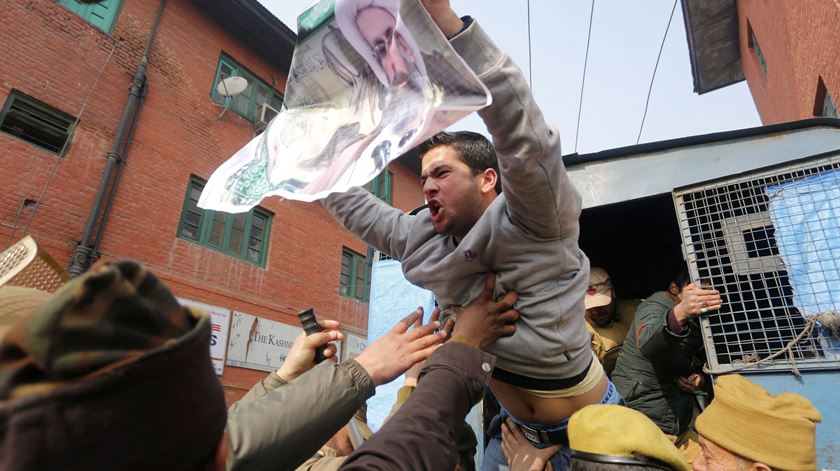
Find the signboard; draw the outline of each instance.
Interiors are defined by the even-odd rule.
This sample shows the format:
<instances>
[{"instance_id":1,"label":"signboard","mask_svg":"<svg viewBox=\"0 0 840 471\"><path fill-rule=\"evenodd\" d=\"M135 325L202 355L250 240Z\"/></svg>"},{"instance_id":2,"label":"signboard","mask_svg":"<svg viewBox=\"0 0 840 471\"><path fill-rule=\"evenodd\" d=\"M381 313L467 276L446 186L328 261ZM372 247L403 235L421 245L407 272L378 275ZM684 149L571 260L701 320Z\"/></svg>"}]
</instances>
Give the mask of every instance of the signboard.
<instances>
[{"instance_id":1,"label":"signboard","mask_svg":"<svg viewBox=\"0 0 840 471\"><path fill-rule=\"evenodd\" d=\"M257 317L249 314L233 311L233 318L231 324L227 360L227 365L264 371L274 371L282 365L295 339L303 330L299 327Z\"/></svg>"},{"instance_id":2,"label":"signboard","mask_svg":"<svg viewBox=\"0 0 840 471\"><path fill-rule=\"evenodd\" d=\"M176 298L181 305L202 309L210 313L211 319L211 329L210 354L216 375L222 375L224 371L225 359L228 342L229 322L231 310L230 309L181 298Z\"/></svg>"},{"instance_id":3,"label":"signboard","mask_svg":"<svg viewBox=\"0 0 840 471\"><path fill-rule=\"evenodd\" d=\"M345 338L343 342L344 352L344 357L338 357L345 361L352 359L358 356L367 346L367 337L361 336L361 335L349 332L345 332Z\"/></svg>"}]
</instances>

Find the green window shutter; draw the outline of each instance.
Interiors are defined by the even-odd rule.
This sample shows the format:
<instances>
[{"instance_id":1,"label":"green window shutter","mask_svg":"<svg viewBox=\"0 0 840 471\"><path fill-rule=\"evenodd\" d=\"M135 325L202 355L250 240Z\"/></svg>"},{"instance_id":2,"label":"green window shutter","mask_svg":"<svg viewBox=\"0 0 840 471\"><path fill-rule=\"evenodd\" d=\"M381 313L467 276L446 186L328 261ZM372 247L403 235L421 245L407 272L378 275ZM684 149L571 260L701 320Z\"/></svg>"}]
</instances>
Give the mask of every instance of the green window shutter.
<instances>
[{"instance_id":1,"label":"green window shutter","mask_svg":"<svg viewBox=\"0 0 840 471\"><path fill-rule=\"evenodd\" d=\"M392 174L389 170L385 170L378 175L371 181L362 187L369 191L377 197L390 204L392 203Z\"/></svg>"},{"instance_id":2,"label":"green window shutter","mask_svg":"<svg viewBox=\"0 0 840 471\"><path fill-rule=\"evenodd\" d=\"M342 250L342 261L340 273L340 288L339 292L341 296L355 299L364 302L368 302L370 293L371 269L366 262L366 257L345 247Z\"/></svg>"},{"instance_id":3,"label":"green window shutter","mask_svg":"<svg viewBox=\"0 0 840 471\"><path fill-rule=\"evenodd\" d=\"M247 213L228 214L199 208L197 203L205 184L203 180L191 176L186 194L179 224L178 237L192 241L215 250L259 266L265 266L267 255L272 214L260 208L255 208Z\"/></svg>"},{"instance_id":4,"label":"green window shutter","mask_svg":"<svg viewBox=\"0 0 840 471\"><path fill-rule=\"evenodd\" d=\"M261 105L267 103L274 109L279 111L284 97L264 81L259 79L229 57L221 54L211 92L211 96L214 102L228 106L235 113L250 121L254 122L260 118L260 111ZM216 86L224 79L231 76L241 76L247 80L248 86L245 91L235 97L224 97L216 92Z\"/></svg>"},{"instance_id":5,"label":"green window shutter","mask_svg":"<svg viewBox=\"0 0 840 471\"><path fill-rule=\"evenodd\" d=\"M823 116L828 117L834 118L838 118L838 114L837 109L831 97L826 90L823 105Z\"/></svg>"},{"instance_id":6,"label":"green window shutter","mask_svg":"<svg viewBox=\"0 0 840 471\"><path fill-rule=\"evenodd\" d=\"M110 33L118 13L122 0L102 0L92 3L83 3L77 0L58 0L58 3L64 6L78 15L85 19L93 25L107 33Z\"/></svg>"},{"instance_id":7,"label":"green window shutter","mask_svg":"<svg viewBox=\"0 0 840 471\"><path fill-rule=\"evenodd\" d=\"M69 144L75 122L75 118L51 107L33 98L28 97L13 90L9 95L0 113L0 131L59 155L63 156Z\"/></svg>"}]
</instances>

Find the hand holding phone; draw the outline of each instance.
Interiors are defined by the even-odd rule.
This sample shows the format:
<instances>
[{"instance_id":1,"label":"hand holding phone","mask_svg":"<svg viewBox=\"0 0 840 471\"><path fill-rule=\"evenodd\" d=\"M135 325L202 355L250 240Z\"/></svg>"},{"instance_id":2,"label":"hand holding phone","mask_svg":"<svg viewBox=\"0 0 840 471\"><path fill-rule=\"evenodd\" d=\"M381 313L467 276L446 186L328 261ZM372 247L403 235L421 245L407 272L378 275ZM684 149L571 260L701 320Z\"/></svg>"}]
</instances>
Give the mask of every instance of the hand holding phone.
<instances>
[{"instance_id":1,"label":"hand holding phone","mask_svg":"<svg viewBox=\"0 0 840 471\"><path fill-rule=\"evenodd\" d=\"M318 323L312 308L309 308L298 313L299 319L304 330L307 335L311 335L322 331L323 330ZM314 360L316 364L321 362L326 358L324 354L327 345L322 346L317 348Z\"/></svg>"}]
</instances>

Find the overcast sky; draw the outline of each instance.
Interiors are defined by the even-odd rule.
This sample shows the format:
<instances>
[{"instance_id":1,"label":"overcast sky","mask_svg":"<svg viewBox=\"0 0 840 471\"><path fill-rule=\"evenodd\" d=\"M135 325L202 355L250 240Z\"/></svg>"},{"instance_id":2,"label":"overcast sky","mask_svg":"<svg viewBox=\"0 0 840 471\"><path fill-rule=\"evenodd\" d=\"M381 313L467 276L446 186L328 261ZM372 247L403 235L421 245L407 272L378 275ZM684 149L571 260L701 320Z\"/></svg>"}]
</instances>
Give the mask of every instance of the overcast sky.
<instances>
[{"instance_id":1,"label":"overcast sky","mask_svg":"<svg viewBox=\"0 0 840 471\"><path fill-rule=\"evenodd\" d=\"M595 5L577 152L585 153L635 144L642 119L647 93L660 45L674 0L597 0ZM693 92L693 82L682 13L678 4L664 48L654 84L641 143L700 134L759 126L760 122L745 81L701 96ZM531 31L532 83L535 96L548 121L560 129L565 154L573 153L591 4L589 0L530 0ZM528 76L528 17L526 0L452 0L453 7L460 15L472 15L504 51L510 54ZM259 0L295 32L297 15L316 2L312 0ZM468 129L486 133L480 119L474 115L454 125L452 129Z\"/></svg>"}]
</instances>

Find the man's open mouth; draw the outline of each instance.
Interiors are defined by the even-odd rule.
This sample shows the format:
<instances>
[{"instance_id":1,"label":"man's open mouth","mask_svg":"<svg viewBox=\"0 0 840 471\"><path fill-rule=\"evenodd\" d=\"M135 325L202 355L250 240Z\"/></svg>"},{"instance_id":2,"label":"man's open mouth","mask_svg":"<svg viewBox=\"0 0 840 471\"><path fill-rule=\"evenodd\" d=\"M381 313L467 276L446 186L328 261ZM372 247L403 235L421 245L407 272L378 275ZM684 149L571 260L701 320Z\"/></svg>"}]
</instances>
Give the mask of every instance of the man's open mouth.
<instances>
[{"instance_id":1,"label":"man's open mouth","mask_svg":"<svg viewBox=\"0 0 840 471\"><path fill-rule=\"evenodd\" d=\"M431 217L435 220L439 214L441 209L441 205L436 201L429 201L428 204L429 209Z\"/></svg>"}]
</instances>

